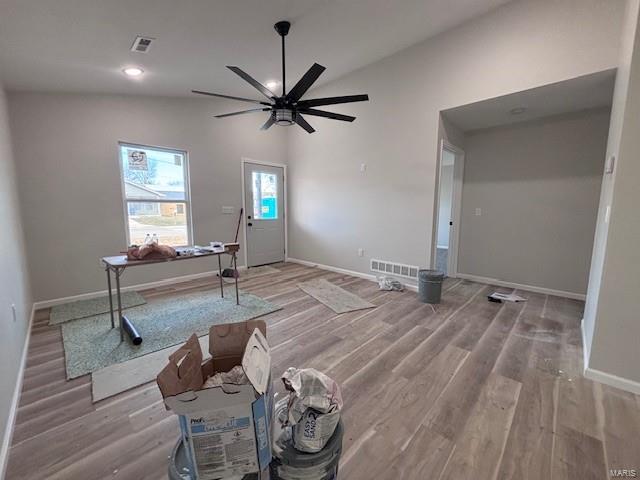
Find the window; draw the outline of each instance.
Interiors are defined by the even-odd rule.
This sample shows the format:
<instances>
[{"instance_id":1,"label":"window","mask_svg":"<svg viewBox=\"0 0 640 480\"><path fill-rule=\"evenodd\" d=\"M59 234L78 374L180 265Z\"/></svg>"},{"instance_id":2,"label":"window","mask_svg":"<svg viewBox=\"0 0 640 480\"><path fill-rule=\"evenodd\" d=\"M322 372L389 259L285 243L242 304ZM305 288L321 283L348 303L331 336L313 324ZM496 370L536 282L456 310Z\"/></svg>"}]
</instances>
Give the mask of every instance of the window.
<instances>
[{"instance_id":1,"label":"window","mask_svg":"<svg viewBox=\"0 0 640 480\"><path fill-rule=\"evenodd\" d=\"M192 230L190 214L187 154L182 151L120 143L119 150L121 171L127 226L127 240L129 244L142 244L147 235L156 235L160 243L175 246L191 245Z\"/></svg>"},{"instance_id":2,"label":"window","mask_svg":"<svg viewBox=\"0 0 640 480\"><path fill-rule=\"evenodd\" d=\"M274 174L254 171L252 174L253 212L254 220L277 220L278 216L277 207L277 176Z\"/></svg>"}]
</instances>

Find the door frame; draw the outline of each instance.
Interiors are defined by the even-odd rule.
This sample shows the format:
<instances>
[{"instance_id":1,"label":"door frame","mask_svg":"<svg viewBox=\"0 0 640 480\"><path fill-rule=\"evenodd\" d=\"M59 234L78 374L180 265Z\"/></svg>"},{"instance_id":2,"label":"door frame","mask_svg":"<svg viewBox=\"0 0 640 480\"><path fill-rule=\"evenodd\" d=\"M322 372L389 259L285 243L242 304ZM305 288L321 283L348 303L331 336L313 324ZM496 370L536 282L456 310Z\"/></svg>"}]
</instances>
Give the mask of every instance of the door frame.
<instances>
[{"instance_id":1,"label":"door frame","mask_svg":"<svg viewBox=\"0 0 640 480\"><path fill-rule=\"evenodd\" d=\"M244 262L245 268L248 268L248 253L247 232L246 217L247 211L246 207L245 182L245 164L250 163L260 165L283 168L283 173L284 177L283 182L283 198L284 210L283 215L284 227L284 261L287 260L289 251L288 246L288 203L287 199L288 195L287 188L287 165L283 164L257 160L246 157L241 157L241 184L243 216L242 223L243 236L244 254Z\"/></svg>"},{"instance_id":2,"label":"door frame","mask_svg":"<svg viewBox=\"0 0 640 480\"><path fill-rule=\"evenodd\" d=\"M453 233L449 239L449 249L447 259L447 276L456 278L458 274L458 260L461 224L462 204L462 191L464 171L465 153L463 149L452 144L445 139L441 139L438 151L437 168L432 236L431 268L436 268L437 244L438 227L439 219L440 195L441 167L443 152L445 149L450 151L455 154L452 200L452 211Z\"/></svg>"}]
</instances>

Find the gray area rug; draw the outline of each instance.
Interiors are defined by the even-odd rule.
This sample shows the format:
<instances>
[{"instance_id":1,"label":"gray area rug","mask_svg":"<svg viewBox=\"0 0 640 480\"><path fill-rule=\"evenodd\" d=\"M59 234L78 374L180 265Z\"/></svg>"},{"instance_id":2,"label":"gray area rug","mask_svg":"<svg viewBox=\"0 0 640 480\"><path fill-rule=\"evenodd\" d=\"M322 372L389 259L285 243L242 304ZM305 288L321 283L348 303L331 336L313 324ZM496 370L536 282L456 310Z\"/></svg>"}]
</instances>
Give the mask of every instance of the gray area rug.
<instances>
[{"instance_id":1,"label":"gray area rug","mask_svg":"<svg viewBox=\"0 0 640 480\"><path fill-rule=\"evenodd\" d=\"M49 325L57 325L72 320L84 318L109 312L110 308L109 303L109 296L107 296L72 302L52 307L49 321ZM121 298L123 309L145 304L147 302L138 292L125 292L121 294ZM115 295L113 295L113 302L114 308L117 308L117 300Z\"/></svg>"},{"instance_id":2,"label":"gray area rug","mask_svg":"<svg viewBox=\"0 0 640 480\"><path fill-rule=\"evenodd\" d=\"M298 284L298 287L306 293L333 310L338 314L347 312L377 307L377 306L361 298L356 295L341 288L323 279L318 279Z\"/></svg>"},{"instance_id":3,"label":"gray area rug","mask_svg":"<svg viewBox=\"0 0 640 480\"><path fill-rule=\"evenodd\" d=\"M211 325L239 322L265 315L282 308L251 294L240 292L240 306L235 304L235 292L228 292L226 298L220 298L220 290L197 292L159 299L151 303L129 309L126 314L140 332L144 342L139 346L134 346L125 335L125 342L120 342L119 328L111 329L109 313L64 323L62 329L67 378L72 379L110 365L122 362L184 342L191 334L195 333L200 336L207 333Z\"/></svg>"}]
</instances>

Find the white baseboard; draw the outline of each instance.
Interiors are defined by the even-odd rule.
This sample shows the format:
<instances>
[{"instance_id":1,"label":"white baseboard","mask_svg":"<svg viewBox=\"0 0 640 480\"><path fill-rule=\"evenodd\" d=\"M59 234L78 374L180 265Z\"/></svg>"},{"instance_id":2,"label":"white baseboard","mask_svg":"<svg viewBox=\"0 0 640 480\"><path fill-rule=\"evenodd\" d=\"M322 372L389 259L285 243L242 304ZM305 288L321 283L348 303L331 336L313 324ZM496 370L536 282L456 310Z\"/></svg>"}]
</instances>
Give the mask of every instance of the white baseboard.
<instances>
[{"instance_id":1,"label":"white baseboard","mask_svg":"<svg viewBox=\"0 0 640 480\"><path fill-rule=\"evenodd\" d=\"M640 382L627 379L595 369L587 367L584 373L585 378L605 384L637 395L640 394Z\"/></svg>"},{"instance_id":2,"label":"white baseboard","mask_svg":"<svg viewBox=\"0 0 640 480\"><path fill-rule=\"evenodd\" d=\"M497 279L469 274L457 273L456 277L480 283L495 285L504 287L520 289L543 294L547 294L557 296L584 301L586 299L586 295L577 293L528 285L527 285L504 281Z\"/></svg>"},{"instance_id":3,"label":"white baseboard","mask_svg":"<svg viewBox=\"0 0 640 480\"><path fill-rule=\"evenodd\" d=\"M316 267L325 270L357 277L376 282L377 280L376 275L364 273L356 271L346 269L312 262L289 257L285 260L288 262L295 263L311 267ZM417 286L409 284L404 284L406 289L413 291L417 291Z\"/></svg>"},{"instance_id":4,"label":"white baseboard","mask_svg":"<svg viewBox=\"0 0 640 480\"><path fill-rule=\"evenodd\" d=\"M589 367L589 349L587 344L586 333L584 327L584 318L581 323L583 350L583 373L585 378L605 384L637 395L640 394L640 382L638 382L624 378Z\"/></svg>"},{"instance_id":5,"label":"white baseboard","mask_svg":"<svg viewBox=\"0 0 640 480\"><path fill-rule=\"evenodd\" d=\"M33 303L24 343L14 391L9 412L0 450L0 479L4 479L7 467L13 432L23 383L24 371L25 370L30 337L36 309Z\"/></svg>"},{"instance_id":6,"label":"white baseboard","mask_svg":"<svg viewBox=\"0 0 640 480\"><path fill-rule=\"evenodd\" d=\"M121 287L121 292L134 291L181 283L211 276L216 276L219 270L214 270L200 273L168 278L157 281L134 285ZM76 301L104 296L108 294L107 288L106 290L95 291L77 295L35 302L34 305L35 310L41 309ZM244 266L239 266L237 270L241 271L247 268Z\"/></svg>"}]
</instances>

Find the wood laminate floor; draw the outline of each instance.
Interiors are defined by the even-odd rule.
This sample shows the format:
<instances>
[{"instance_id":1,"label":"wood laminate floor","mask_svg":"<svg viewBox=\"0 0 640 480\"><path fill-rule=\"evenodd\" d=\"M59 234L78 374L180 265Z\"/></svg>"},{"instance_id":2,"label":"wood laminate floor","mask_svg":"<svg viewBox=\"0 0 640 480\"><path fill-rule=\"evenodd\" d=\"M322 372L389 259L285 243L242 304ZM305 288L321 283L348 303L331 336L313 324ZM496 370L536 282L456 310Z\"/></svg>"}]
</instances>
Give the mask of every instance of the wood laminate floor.
<instances>
[{"instance_id":1,"label":"wood laminate floor","mask_svg":"<svg viewBox=\"0 0 640 480\"><path fill-rule=\"evenodd\" d=\"M282 264L278 274L246 280L240 287L284 307L266 317L276 376L288 366L316 367L341 383L345 404L343 416L346 427L340 479L499 479L584 480L609 478L608 468L640 469L640 401L636 396L583 378L580 321L583 302L528 292L519 292L530 300L523 304L494 304L485 299L492 290L511 291L447 278L442 304L433 307L418 302L414 293L381 292L373 282L295 264ZM8 464L7 479L166 479L167 457L178 436L177 418L165 410L157 387L153 382L93 405L89 375L66 382L60 326L47 326L49 310L40 310L35 317L17 420ZM375 309L337 315L295 287L296 283L320 276L378 305ZM211 279L143 291L148 301L186 291L213 288Z\"/></svg>"}]
</instances>

